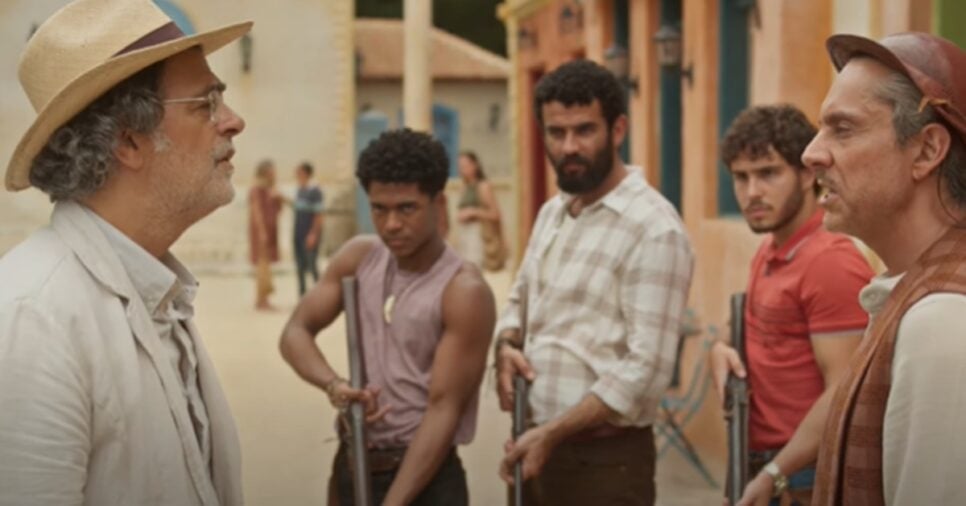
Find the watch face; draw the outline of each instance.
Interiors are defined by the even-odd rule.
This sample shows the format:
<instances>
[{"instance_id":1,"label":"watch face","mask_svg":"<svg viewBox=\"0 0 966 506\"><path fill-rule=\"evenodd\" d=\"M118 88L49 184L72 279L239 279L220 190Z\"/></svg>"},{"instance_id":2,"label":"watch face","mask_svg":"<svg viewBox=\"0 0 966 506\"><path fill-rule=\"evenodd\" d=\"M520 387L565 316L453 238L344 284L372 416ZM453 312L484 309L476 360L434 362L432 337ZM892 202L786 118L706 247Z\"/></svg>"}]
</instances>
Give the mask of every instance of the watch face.
<instances>
[{"instance_id":1,"label":"watch face","mask_svg":"<svg viewBox=\"0 0 966 506\"><path fill-rule=\"evenodd\" d=\"M787 476L783 475L779 467L774 462L770 462L764 466L763 471L771 477L773 481L773 497L780 497L786 489L788 484Z\"/></svg>"}]
</instances>

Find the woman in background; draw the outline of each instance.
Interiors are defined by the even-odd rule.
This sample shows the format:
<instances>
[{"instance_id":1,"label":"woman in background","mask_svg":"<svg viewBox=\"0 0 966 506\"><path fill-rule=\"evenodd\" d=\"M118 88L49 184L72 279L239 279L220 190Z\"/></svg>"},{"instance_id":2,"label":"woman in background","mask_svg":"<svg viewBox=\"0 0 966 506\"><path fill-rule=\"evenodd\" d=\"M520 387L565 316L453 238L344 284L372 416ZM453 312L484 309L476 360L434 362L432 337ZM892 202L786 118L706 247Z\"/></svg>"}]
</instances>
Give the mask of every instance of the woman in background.
<instances>
[{"instance_id":1,"label":"woman in background","mask_svg":"<svg viewBox=\"0 0 966 506\"><path fill-rule=\"evenodd\" d=\"M275 188L275 166L271 160L264 160L257 165L254 185L249 194L250 217L249 222L249 236L251 261L255 268L256 286L256 297L255 306L256 310L273 310L267 298L274 290L271 271L271 264L279 260L278 242L278 219L283 200Z\"/></svg>"},{"instance_id":2,"label":"woman in background","mask_svg":"<svg viewBox=\"0 0 966 506\"><path fill-rule=\"evenodd\" d=\"M502 235L501 224L501 216L492 186L487 179L478 158L473 151L464 151L459 157L459 170L465 188L458 203L458 249L464 258L487 270L493 271L502 269L506 258L506 250Z\"/></svg>"}]
</instances>

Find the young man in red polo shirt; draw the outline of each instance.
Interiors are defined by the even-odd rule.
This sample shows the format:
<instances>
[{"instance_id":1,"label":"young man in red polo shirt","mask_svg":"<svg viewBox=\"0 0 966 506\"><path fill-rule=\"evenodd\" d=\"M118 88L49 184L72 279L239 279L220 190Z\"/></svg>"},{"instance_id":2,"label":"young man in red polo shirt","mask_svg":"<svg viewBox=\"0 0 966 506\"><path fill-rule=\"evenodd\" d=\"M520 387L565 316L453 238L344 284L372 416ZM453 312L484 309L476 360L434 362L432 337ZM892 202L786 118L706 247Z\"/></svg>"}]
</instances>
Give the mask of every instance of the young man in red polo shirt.
<instances>
[{"instance_id":1,"label":"young man in red polo shirt","mask_svg":"<svg viewBox=\"0 0 966 506\"><path fill-rule=\"evenodd\" d=\"M812 466L787 478L772 460L802 423L822 423L806 416L814 403L834 386L859 342L868 317L857 301L859 292L874 274L852 241L846 236L830 233L822 227L823 212L818 208L814 170L804 167L800 156L817 131L800 110L788 105L753 107L742 112L728 129L722 143L722 158L732 174L735 193L744 216L754 233L767 233L752 262L745 313L745 326L747 367L741 362L736 351L725 341L716 342L711 351L711 368L717 391L723 396L724 383L730 371L748 379L751 391L749 426L750 461L752 477L760 471L774 479L776 497L771 504L808 504L815 474Z\"/></svg>"}]
</instances>

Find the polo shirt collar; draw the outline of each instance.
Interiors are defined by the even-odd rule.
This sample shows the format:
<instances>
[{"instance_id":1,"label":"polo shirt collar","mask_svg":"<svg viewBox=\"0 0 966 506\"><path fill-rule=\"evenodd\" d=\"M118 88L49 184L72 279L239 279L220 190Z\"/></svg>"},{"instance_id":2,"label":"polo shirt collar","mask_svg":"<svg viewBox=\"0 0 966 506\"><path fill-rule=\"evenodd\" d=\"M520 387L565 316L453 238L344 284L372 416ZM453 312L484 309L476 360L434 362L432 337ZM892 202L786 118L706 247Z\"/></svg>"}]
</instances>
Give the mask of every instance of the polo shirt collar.
<instances>
[{"instance_id":1,"label":"polo shirt collar","mask_svg":"<svg viewBox=\"0 0 966 506\"><path fill-rule=\"evenodd\" d=\"M824 213L823 209L817 209L809 219L779 248L774 248L774 235L769 236L769 252L766 259L769 263L776 262L790 262L803 244L821 227L823 221Z\"/></svg>"}]
</instances>

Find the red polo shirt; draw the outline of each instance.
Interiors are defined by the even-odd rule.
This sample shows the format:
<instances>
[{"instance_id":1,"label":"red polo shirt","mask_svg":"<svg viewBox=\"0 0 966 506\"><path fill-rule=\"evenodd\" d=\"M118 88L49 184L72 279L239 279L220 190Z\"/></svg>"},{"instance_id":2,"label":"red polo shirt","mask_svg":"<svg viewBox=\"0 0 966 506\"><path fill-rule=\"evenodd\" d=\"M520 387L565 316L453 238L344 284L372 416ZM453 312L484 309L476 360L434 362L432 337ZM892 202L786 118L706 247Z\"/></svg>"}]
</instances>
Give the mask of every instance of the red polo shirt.
<instances>
[{"instance_id":1,"label":"red polo shirt","mask_svg":"<svg viewBox=\"0 0 966 506\"><path fill-rule=\"evenodd\" d=\"M766 237L753 259L745 315L746 351L751 392L749 426L750 447L754 452L783 447L826 386L815 358L811 343L813 337L835 338L833 334L855 334L864 331L868 316L858 303L858 293L869 281L874 273L849 237L829 232L822 227L823 211L819 210L780 248L775 249L773 236Z\"/></svg>"}]
</instances>

